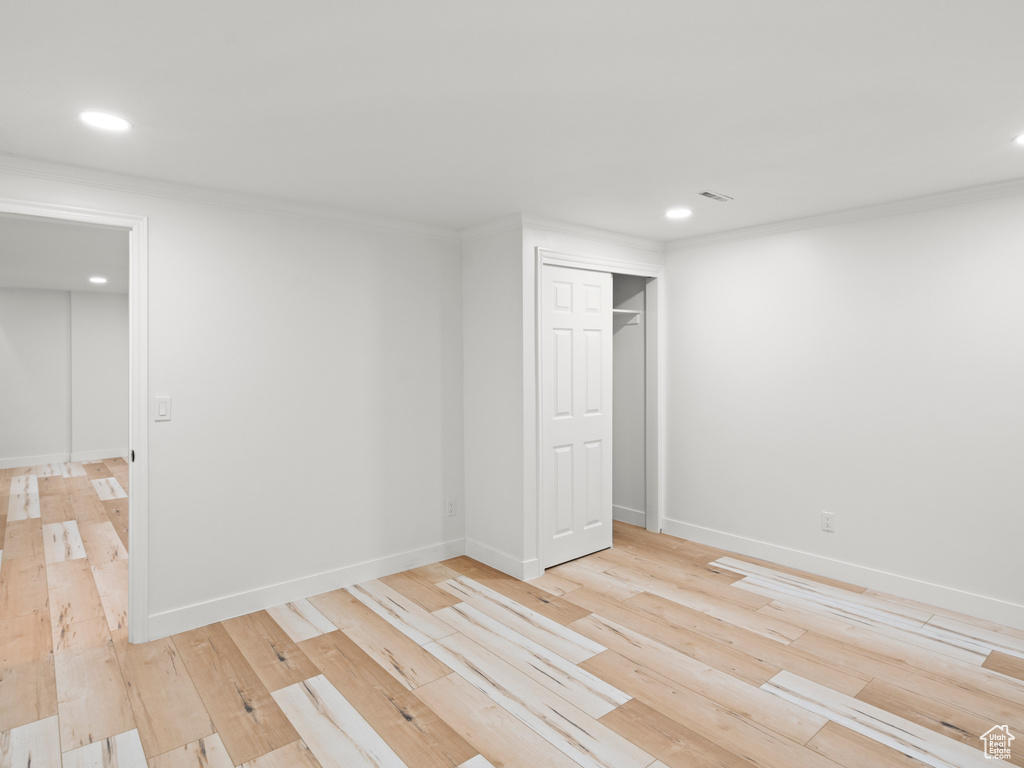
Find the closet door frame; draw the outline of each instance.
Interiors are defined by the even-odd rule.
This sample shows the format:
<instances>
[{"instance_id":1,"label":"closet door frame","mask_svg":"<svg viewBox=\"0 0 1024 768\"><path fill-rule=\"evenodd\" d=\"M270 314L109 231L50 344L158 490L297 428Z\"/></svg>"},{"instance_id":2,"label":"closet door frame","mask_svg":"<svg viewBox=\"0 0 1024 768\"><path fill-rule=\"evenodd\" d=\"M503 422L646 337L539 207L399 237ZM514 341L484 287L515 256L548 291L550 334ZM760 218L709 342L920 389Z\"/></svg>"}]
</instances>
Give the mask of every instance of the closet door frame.
<instances>
[{"instance_id":1,"label":"closet door frame","mask_svg":"<svg viewBox=\"0 0 1024 768\"><path fill-rule=\"evenodd\" d=\"M649 278L645 287L645 460L646 530L660 533L664 519L663 499L664 457L659 415L663 410L663 347L660 330L664 325L661 297L664 290L664 269L662 265L602 259L585 255L565 253L539 247L535 251L534 275L535 339L535 401L538 405L535 415L536 444L534 448L536 460L537 553L542 563L545 543L541 534L543 502L541 481L543 469L541 465L543 430L540 404L542 381L541 300L543 265L551 265Z\"/></svg>"}]
</instances>

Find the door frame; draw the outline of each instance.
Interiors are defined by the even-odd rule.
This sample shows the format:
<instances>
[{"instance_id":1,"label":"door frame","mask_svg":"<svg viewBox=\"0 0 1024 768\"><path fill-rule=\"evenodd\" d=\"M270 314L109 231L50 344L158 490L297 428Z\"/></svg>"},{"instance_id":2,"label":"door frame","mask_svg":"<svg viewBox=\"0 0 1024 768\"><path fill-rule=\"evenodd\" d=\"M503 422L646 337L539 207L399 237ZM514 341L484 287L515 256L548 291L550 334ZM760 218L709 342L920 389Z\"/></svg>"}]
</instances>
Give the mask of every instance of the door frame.
<instances>
[{"instance_id":1,"label":"door frame","mask_svg":"<svg viewBox=\"0 0 1024 768\"><path fill-rule=\"evenodd\" d=\"M661 329L663 321L664 266L656 264L605 259L556 251L537 246L534 265L535 393L536 466L537 552L539 562L543 562L544 537L542 533L543 498L542 465L543 423L541 403L542 393L542 266L551 265L649 278L645 288L645 462L646 530L657 533L662 530L664 518L662 483L664 476L662 441L659 416L663 409L662 393L663 349Z\"/></svg>"},{"instance_id":2,"label":"door frame","mask_svg":"<svg viewBox=\"0 0 1024 768\"><path fill-rule=\"evenodd\" d=\"M121 228L127 231L129 240L129 450L135 452L135 461L128 461L129 477L128 501L129 509L129 604L128 608L129 640L133 643L144 642L148 637L148 316L148 221L146 217L37 202L0 198L0 213L22 215Z\"/></svg>"}]
</instances>

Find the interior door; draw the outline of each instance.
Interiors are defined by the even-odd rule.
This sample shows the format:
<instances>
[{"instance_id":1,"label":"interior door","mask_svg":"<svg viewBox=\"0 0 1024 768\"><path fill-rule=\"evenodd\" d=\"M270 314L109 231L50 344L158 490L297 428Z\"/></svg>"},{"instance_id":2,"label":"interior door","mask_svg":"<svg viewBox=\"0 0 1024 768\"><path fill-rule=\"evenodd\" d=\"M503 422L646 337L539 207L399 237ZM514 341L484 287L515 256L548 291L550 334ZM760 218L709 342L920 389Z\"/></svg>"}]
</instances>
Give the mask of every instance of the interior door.
<instances>
[{"instance_id":1,"label":"interior door","mask_svg":"<svg viewBox=\"0 0 1024 768\"><path fill-rule=\"evenodd\" d=\"M541 285L541 385L542 565L546 568L612 546L612 275L607 273L548 265L543 265Z\"/></svg>"}]
</instances>

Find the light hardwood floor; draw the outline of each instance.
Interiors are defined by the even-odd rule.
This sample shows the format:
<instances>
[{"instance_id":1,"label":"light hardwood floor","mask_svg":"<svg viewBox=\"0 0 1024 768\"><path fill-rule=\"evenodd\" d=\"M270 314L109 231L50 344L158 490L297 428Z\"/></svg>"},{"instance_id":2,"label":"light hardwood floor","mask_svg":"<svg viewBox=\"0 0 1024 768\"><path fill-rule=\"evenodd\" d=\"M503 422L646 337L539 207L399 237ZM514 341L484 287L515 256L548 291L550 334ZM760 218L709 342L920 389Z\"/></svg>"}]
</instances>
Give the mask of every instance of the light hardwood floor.
<instances>
[{"instance_id":1,"label":"light hardwood floor","mask_svg":"<svg viewBox=\"0 0 1024 768\"><path fill-rule=\"evenodd\" d=\"M989 766L980 737L994 726L1006 726L1020 739L1012 762L1024 767L1024 632L617 523L614 548L550 570L538 580L523 584L463 556L137 646L127 644L127 468L119 460L0 471L0 767L259 768L383 766L656 768Z\"/></svg>"}]
</instances>

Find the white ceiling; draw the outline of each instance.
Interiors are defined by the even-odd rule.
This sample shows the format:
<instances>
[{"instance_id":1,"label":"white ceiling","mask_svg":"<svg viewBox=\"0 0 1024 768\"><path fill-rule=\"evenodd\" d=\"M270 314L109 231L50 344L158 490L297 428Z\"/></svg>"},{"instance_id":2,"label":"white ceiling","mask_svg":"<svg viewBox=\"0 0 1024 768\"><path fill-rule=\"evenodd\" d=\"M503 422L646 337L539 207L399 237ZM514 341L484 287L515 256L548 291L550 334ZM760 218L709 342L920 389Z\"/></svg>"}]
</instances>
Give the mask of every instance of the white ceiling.
<instances>
[{"instance_id":1,"label":"white ceiling","mask_svg":"<svg viewBox=\"0 0 1024 768\"><path fill-rule=\"evenodd\" d=\"M27 216L0 215L0 288L22 288L110 293L128 293L129 243L127 230ZM88 278L93 276L108 277L108 284L98 285L89 283Z\"/></svg>"},{"instance_id":2,"label":"white ceiling","mask_svg":"<svg viewBox=\"0 0 1024 768\"><path fill-rule=\"evenodd\" d=\"M523 212L665 241L1024 177L1024 149L1011 143L1024 128L1024 3L1019 0L346 0L175 0L106 0L100 4L11 1L4 4L0 34L0 153L409 220L458 229ZM119 112L136 124L129 135L105 135L81 126L75 115L84 108ZM674 205L692 206L696 214L687 222L666 222L663 211ZM704 188L732 195L736 201L722 205L696 196Z\"/></svg>"}]
</instances>

